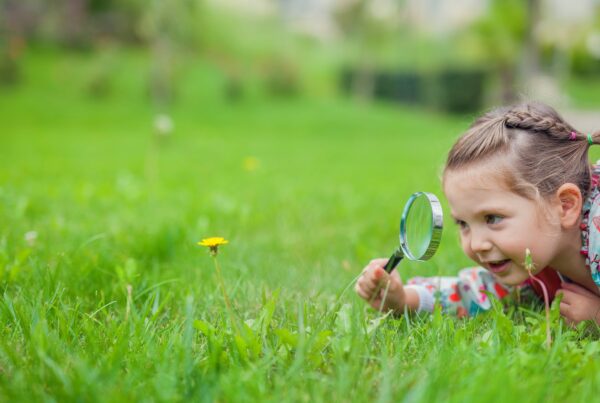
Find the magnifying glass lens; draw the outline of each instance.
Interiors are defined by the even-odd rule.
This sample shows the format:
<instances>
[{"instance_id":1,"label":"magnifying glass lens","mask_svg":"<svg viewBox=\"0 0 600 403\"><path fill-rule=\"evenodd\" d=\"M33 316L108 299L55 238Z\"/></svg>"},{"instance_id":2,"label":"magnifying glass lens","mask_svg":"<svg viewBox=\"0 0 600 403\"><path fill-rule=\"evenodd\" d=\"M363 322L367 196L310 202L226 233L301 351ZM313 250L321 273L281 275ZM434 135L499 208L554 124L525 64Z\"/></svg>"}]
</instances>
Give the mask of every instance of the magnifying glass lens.
<instances>
[{"instance_id":1,"label":"magnifying glass lens","mask_svg":"<svg viewBox=\"0 0 600 403\"><path fill-rule=\"evenodd\" d=\"M432 236L432 209L427 197L423 195L416 198L411 205L406 218L406 245L411 255L419 259L424 256L431 242Z\"/></svg>"},{"instance_id":2,"label":"magnifying glass lens","mask_svg":"<svg viewBox=\"0 0 600 403\"><path fill-rule=\"evenodd\" d=\"M435 195L427 192L415 192L409 199L404 208L400 222L399 241L399 247L392 255L386 264L384 268L388 273L392 271L401 260L405 257L411 260L423 261L429 259L436 251L440 241L443 225L443 214L439 200Z\"/></svg>"}]
</instances>

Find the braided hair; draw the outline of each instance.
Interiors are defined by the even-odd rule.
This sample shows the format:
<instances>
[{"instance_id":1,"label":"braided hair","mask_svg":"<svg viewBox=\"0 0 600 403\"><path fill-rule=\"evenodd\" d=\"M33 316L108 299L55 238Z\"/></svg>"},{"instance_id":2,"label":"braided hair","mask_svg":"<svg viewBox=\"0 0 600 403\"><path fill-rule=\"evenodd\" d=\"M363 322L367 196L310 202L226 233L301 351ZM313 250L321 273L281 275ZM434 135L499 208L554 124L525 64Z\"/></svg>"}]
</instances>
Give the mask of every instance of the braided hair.
<instances>
[{"instance_id":1,"label":"braided hair","mask_svg":"<svg viewBox=\"0 0 600 403\"><path fill-rule=\"evenodd\" d=\"M569 124L551 107L541 103L525 103L493 110L483 115L474 122L464 135L462 135L450 150L444 172L473 166L477 163L493 159L499 163L496 172L502 175L510 189L523 196L532 199L552 196L563 183L575 183L579 188L583 197L587 197L591 184L591 172L588 160L588 150L590 143L595 144L600 140L600 132L596 132L589 137L577 131Z\"/></svg>"}]
</instances>

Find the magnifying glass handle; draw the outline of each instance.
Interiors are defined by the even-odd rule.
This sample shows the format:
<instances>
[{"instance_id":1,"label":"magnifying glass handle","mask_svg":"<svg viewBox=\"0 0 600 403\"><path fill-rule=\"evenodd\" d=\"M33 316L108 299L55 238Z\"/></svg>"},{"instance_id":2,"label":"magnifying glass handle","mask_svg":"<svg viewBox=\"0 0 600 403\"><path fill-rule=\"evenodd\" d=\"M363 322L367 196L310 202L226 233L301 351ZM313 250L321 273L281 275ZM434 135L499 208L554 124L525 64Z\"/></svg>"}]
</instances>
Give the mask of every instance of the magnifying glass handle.
<instances>
[{"instance_id":1,"label":"magnifying glass handle","mask_svg":"<svg viewBox=\"0 0 600 403\"><path fill-rule=\"evenodd\" d=\"M390 258L384 267L384 270L388 273L390 273L400 262L403 258L404 256L396 252L390 257Z\"/></svg>"}]
</instances>

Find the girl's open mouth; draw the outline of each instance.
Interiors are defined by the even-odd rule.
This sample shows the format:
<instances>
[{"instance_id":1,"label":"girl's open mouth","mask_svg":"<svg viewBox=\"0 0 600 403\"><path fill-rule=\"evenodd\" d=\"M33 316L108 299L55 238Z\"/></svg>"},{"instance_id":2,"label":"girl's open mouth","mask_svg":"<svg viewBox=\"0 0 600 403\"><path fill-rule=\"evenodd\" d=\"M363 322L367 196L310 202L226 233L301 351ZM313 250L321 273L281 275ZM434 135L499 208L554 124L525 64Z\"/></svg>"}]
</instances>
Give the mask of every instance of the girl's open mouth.
<instances>
[{"instance_id":1,"label":"girl's open mouth","mask_svg":"<svg viewBox=\"0 0 600 403\"><path fill-rule=\"evenodd\" d=\"M487 265L490 271L494 273L500 273L506 270L508 267L511 261L510 259L506 259L504 260L487 262Z\"/></svg>"}]
</instances>

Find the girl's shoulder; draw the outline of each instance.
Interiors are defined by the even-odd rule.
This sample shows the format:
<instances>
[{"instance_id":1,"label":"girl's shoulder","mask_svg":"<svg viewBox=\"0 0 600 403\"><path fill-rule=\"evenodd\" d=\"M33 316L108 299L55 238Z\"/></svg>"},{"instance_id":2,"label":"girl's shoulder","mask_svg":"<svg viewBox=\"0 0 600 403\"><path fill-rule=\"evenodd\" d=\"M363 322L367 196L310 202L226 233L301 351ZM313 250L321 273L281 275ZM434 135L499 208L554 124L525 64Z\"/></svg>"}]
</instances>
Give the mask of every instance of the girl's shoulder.
<instances>
[{"instance_id":1,"label":"girl's shoulder","mask_svg":"<svg viewBox=\"0 0 600 403\"><path fill-rule=\"evenodd\" d=\"M600 184L600 160L599 160L595 163L591 165L592 181L591 188L592 186L592 192L595 188L597 190Z\"/></svg>"},{"instance_id":2,"label":"girl's shoulder","mask_svg":"<svg viewBox=\"0 0 600 403\"><path fill-rule=\"evenodd\" d=\"M600 289L600 161L597 161L592 167L592 184L590 193L586 199L583 208L581 228L582 232L582 245L581 252L586 258L586 263L590 270L595 283Z\"/></svg>"}]
</instances>

